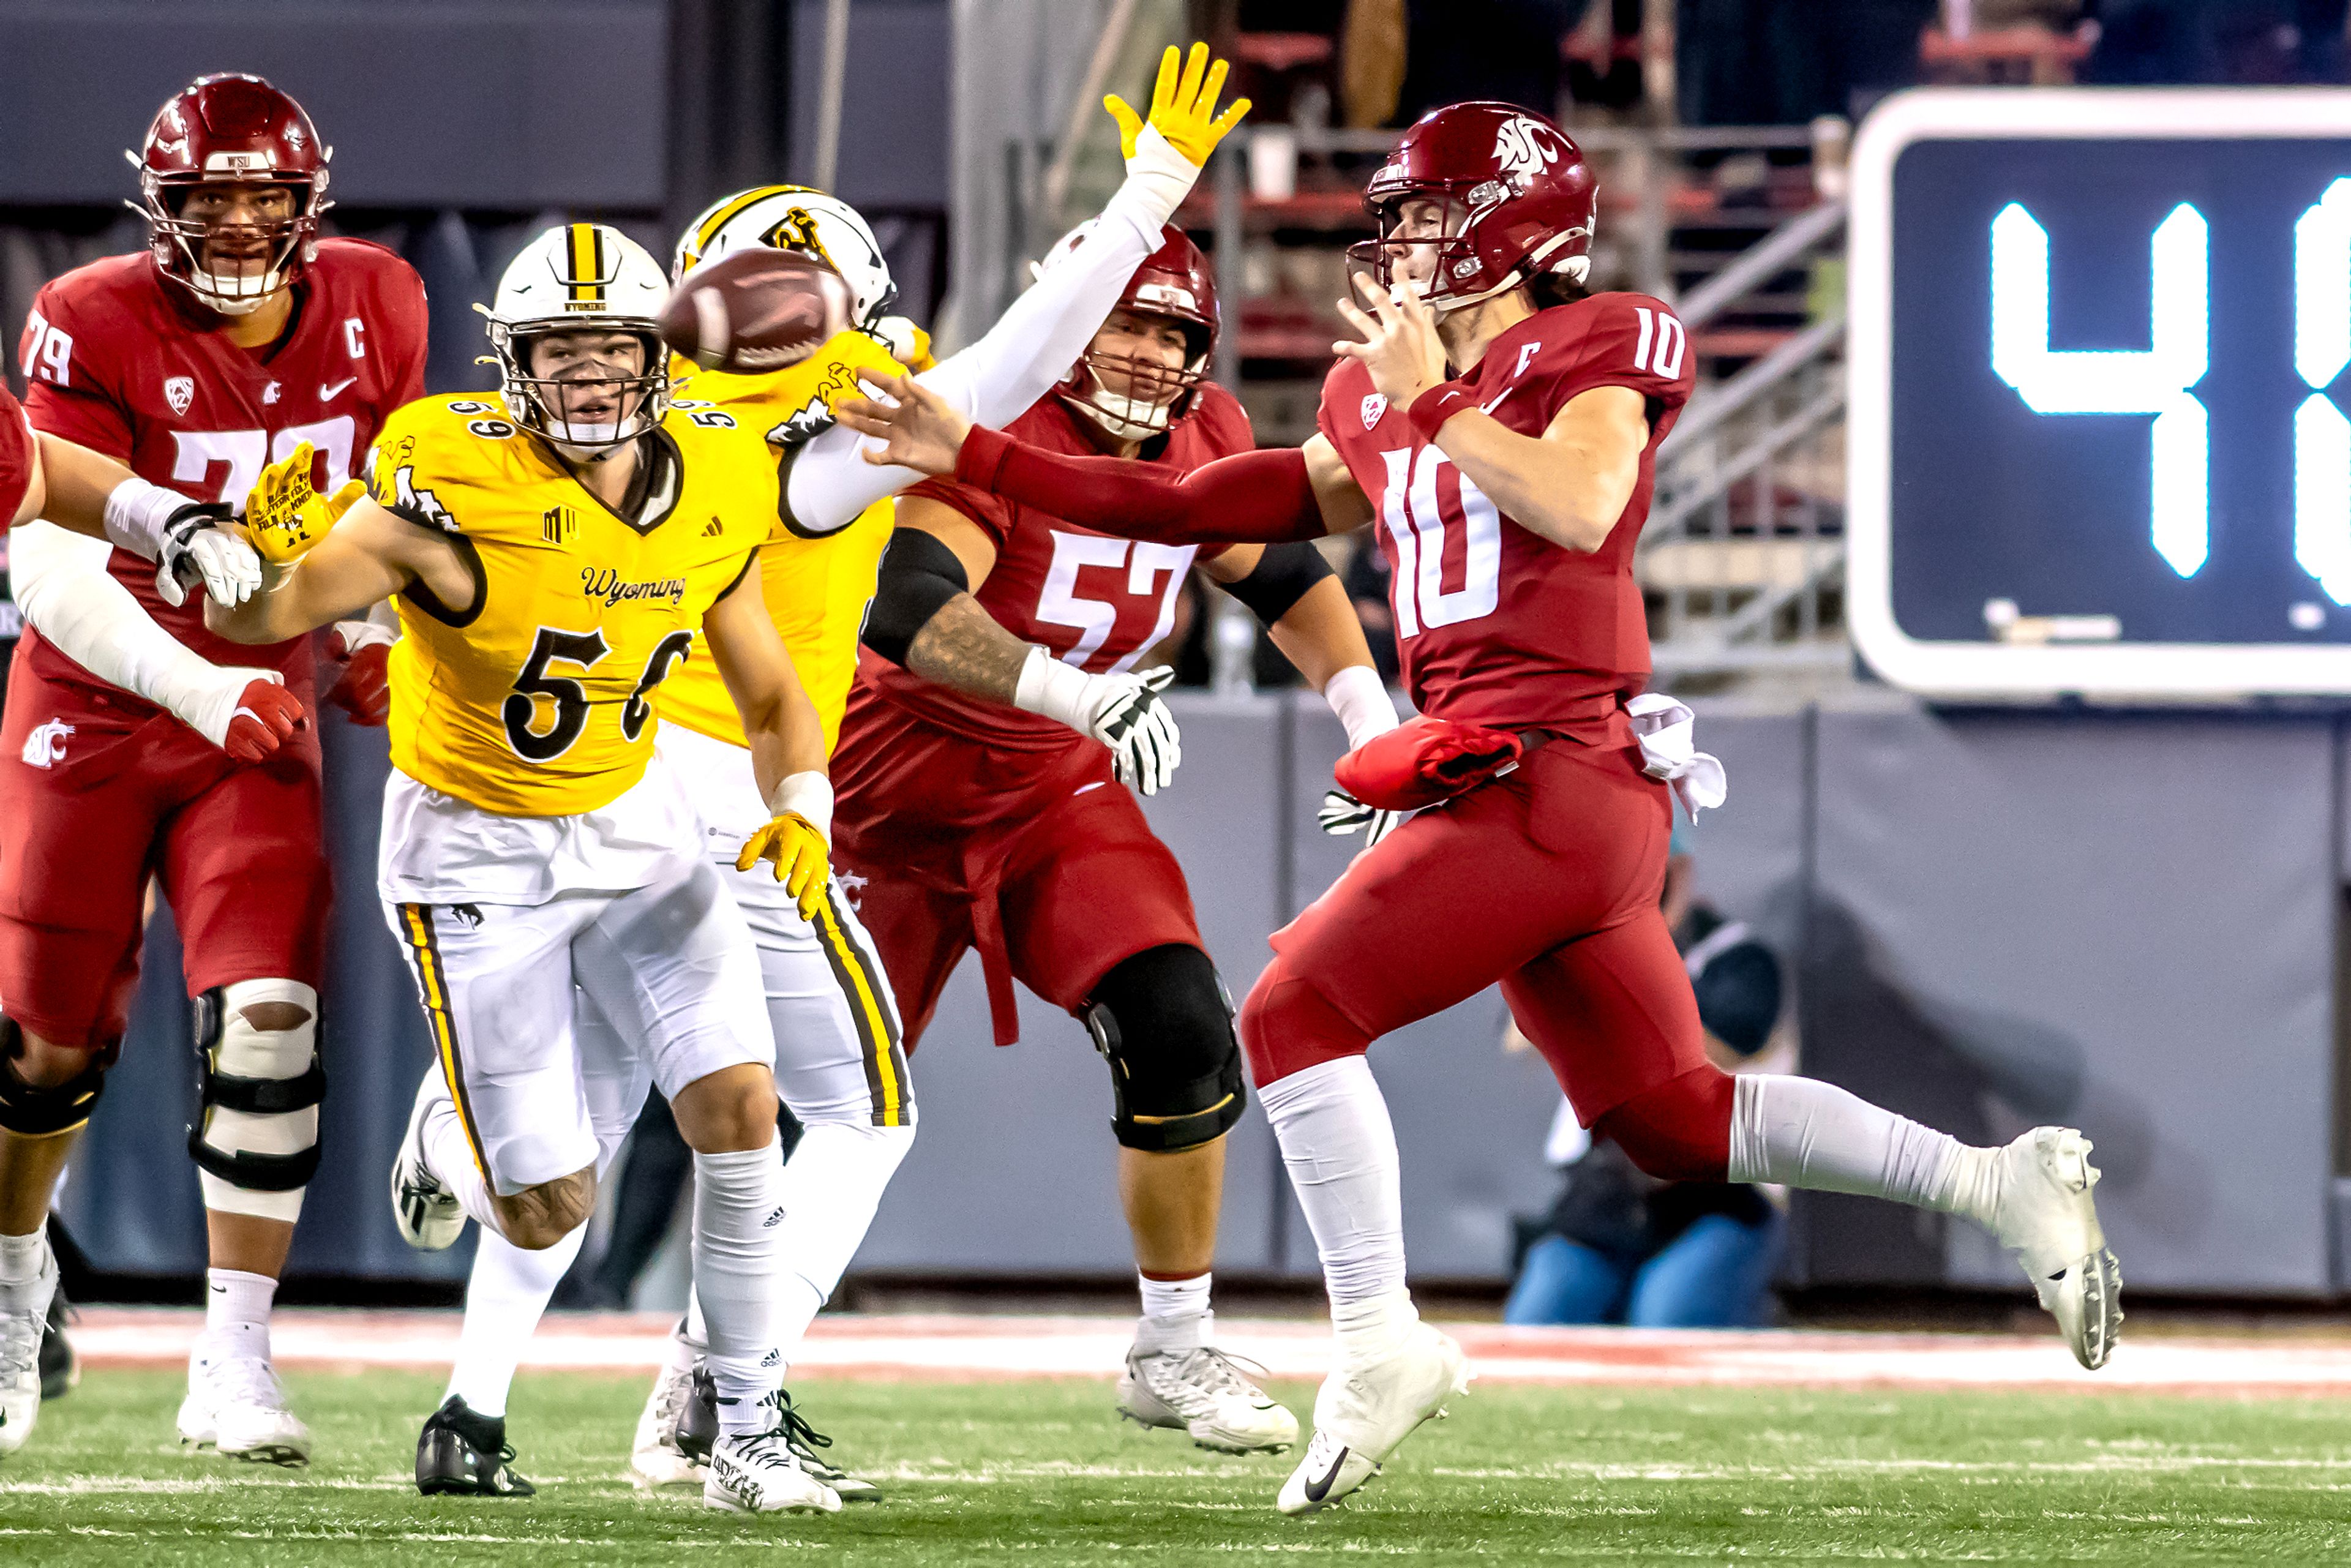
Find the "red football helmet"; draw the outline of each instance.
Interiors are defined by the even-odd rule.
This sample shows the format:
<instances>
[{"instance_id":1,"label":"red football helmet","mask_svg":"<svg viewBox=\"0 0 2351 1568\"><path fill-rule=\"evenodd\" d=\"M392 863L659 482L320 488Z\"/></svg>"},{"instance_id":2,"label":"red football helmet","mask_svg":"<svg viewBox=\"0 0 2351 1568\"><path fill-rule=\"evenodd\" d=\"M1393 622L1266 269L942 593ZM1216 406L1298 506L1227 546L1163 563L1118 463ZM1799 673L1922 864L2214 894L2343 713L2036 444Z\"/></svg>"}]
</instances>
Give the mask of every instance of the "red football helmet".
<instances>
[{"instance_id":1,"label":"red football helmet","mask_svg":"<svg viewBox=\"0 0 2351 1568\"><path fill-rule=\"evenodd\" d=\"M1115 308L1136 315L1171 319L1182 328L1187 343L1183 365L1173 367L1159 361L1086 351L1055 390L1068 405L1120 440L1144 441L1163 433L1188 411L1194 392L1205 376L1219 334L1219 318L1212 269L1198 247L1180 230L1170 225L1163 229L1163 245L1136 267ZM1094 224L1091 219L1061 239L1036 269L1040 276L1084 242ZM1103 372L1127 389L1114 392Z\"/></svg>"},{"instance_id":2,"label":"red football helmet","mask_svg":"<svg viewBox=\"0 0 2351 1568\"><path fill-rule=\"evenodd\" d=\"M218 73L199 78L162 105L150 129L141 152L124 154L140 171L142 200L133 204L149 221L151 252L160 271L189 289L200 303L225 315L246 315L295 279L315 255L319 215L331 204L326 196L330 150L321 145L311 121L298 102L257 76ZM295 200L292 217L266 225L218 225L182 216L188 193L198 185L248 181L289 189ZM257 274L214 271L203 256L208 245L257 242L270 246L267 266Z\"/></svg>"},{"instance_id":3,"label":"red football helmet","mask_svg":"<svg viewBox=\"0 0 2351 1568\"><path fill-rule=\"evenodd\" d=\"M1394 287L1395 263L1411 246L1434 246L1435 267L1423 295L1440 312L1492 298L1537 276L1554 273L1578 284L1588 275L1597 183L1579 147L1549 119L1512 104L1475 100L1431 110L1410 128L1366 189L1365 205L1379 222L1380 238L1350 246L1349 260L1374 272L1383 287ZM1431 199L1444 204L1440 233L1401 235L1405 203Z\"/></svg>"}]
</instances>

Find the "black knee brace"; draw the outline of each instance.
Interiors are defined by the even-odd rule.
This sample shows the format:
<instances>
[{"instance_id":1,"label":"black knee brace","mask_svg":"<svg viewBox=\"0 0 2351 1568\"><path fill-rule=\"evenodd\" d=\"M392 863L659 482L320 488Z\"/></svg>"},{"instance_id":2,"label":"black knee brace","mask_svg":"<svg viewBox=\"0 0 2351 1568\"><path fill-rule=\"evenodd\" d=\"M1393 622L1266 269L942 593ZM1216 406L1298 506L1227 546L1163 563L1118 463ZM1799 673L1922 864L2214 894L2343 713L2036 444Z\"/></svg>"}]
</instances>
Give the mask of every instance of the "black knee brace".
<instances>
[{"instance_id":1,"label":"black knee brace","mask_svg":"<svg viewBox=\"0 0 2351 1568\"><path fill-rule=\"evenodd\" d=\"M199 995L193 1005L199 1111L188 1132L187 1150L198 1167L233 1186L255 1193L284 1193L304 1187L314 1176L321 1157L318 1141L293 1152L266 1153L226 1145L211 1137L214 1111L226 1110L255 1116L286 1115L316 1107L322 1102L326 1079L313 1045L307 1046L308 1061L304 1071L286 1076L244 1076L219 1070L218 1051L232 1023L222 987ZM304 1028L315 1036L315 1016Z\"/></svg>"},{"instance_id":2,"label":"black knee brace","mask_svg":"<svg viewBox=\"0 0 2351 1568\"><path fill-rule=\"evenodd\" d=\"M1207 1144L1232 1128L1247 1106L1246 1088L1231 1006L1210 959L1197 947L1168 944L1126 958L1103 976L1081 1016L1112 1069L1114 1098L1113 1134L1123 1146L1150 1152L1174 1152Z\"/></svg>"},{"instance_id":3,"label":"black knee brace","mask_svg":"<svg viewBox=\"0 0 2351 1568\"><path fill-rule=\"evenodd\" d=\"M14 1066L23 1054L22 1027L0 1016L0 1128L23 1136L38 1137L75 1131L86 1124L102 1091L105 1072L118 1055L119 1041L91 1054L86 1069L64 1083L52 1087L38 1087L24 1082Z\"/></svg>"}]
</instances>

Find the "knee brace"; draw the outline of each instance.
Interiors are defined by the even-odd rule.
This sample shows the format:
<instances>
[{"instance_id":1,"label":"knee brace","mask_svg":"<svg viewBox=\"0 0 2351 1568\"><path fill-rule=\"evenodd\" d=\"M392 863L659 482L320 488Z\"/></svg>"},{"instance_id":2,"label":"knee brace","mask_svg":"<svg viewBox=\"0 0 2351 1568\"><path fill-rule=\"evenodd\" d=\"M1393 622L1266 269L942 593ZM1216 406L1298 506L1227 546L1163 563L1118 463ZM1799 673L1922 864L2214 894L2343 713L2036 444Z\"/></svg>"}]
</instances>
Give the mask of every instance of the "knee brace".
<instances>
[{"instance_id":1,"label":"knee brace","mask_svg":"<svg viewBox=\"0 0 2351 1568\"><path fill-rule=\"evenodd\" d=\"M1170 944L1131 956L1113 967L1098 984L1081 1016L1112 1071L1113 1086L1113 1134L1121 1145L1148 1152L1174 1152L1207 1144L1229 1130L1246 1109L1247 1095L1230 1004L1210 960L1198 947Z\"/></svg>"},{"instance_id":2,"label":"knee brace","mask_svg":"<svg viewBox=\"0 0 2351 1568\"><path fill-rule=\"evenodd\" d=\"M200 1111L187 1140L207 1208L291 1222L298 1217L304 1188L319 1166L319 1110L326 1082L316 1051L318 994L310 987L292 980L259 979L235 983L203 993L194 1003ZM246 1009L265 1004L289 1005L303 1011L303 1019L289 1029L262 1030L246 1020Z\"/></svg>"},{"instance_id":3,"label":"knee brace","mask_svg":"<svg viewBox=\"0 0 2351 1568\"><path fill-rule=\"evenodd\" d=\"M1707 1063L1652 1087L1604 1113L1593 1124L1593 1131L1615 1142L1642 1171L1659 1179L1718 1182L1727 1179L1735 1080Z\"/></svg>"},{"instance_id":4,"label":"knee brace","mask_svg":"<svg viewBox=\"0 0 2351 1568\"><path fill-rule=\"evenodd\" d=\"M119 1040L92 1053L83 1070L63 1083L51 1087L36 1086L23 1080L15 1068L24 1051L21 1026L0 1015L0 1128L24 1137L41 1137L74 1132L86 1124L101 1092L105 1072L119 1054Z\"/></svg>"}]
</instances>

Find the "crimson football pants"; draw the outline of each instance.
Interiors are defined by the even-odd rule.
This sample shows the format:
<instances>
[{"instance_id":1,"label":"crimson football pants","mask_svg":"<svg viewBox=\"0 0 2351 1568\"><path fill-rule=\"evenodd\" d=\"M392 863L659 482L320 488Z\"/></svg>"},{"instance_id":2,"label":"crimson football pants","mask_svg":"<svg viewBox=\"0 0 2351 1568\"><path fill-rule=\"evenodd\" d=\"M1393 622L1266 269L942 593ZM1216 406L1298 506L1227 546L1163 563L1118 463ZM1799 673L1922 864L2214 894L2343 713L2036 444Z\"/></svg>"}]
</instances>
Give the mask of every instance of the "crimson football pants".
<instances>
[{"instance_id":1,"label":"crimson football pants","mask_svg":"<svg viewBox=\"0 0 2351 1568\"><path fill-rule=\"evenodd\" d=\"M1272 939L1277 954L1242 1006L1238 1030L1259 1090L1310 1064L1364 1051L1374 1039L1455 1005L1498 981L1518 1025L1548 1061L1583 1124L1616 1139L1642 1168L1668 1178L1722 1180L1727 1167L1731 1080L1708 1062L1692 987L1659 909L1672 810L1667 788L1645 776L1621 714L1604 746L1554 738L1511 773L1417 817L1358 859L1331 889Z\"/></svg>"}]
</instances>

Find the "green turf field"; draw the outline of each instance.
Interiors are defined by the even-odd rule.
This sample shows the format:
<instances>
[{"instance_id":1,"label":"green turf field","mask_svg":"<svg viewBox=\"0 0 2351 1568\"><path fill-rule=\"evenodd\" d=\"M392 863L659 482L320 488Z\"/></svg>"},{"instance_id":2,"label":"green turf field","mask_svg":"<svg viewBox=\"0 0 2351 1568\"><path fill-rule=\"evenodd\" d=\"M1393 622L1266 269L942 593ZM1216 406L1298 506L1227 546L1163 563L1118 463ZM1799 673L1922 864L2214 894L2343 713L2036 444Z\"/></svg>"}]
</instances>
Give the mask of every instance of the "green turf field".
<instances>
[{"instance_id":1,"label":"green turf field","mask_svg":"<svg viewBox=\"0 0 2351 1568\"><path fill-rule=\"evenodd\" d=\"M407 1479L415 1429L440 1381L417 1375L293 1375L295 1399L317 1431L320 1461L305 1473L251 1469L181 1453L170 1425L183 1380L176 1373L100 1371L45 1413L31 1448L0 1464L0 1563L49 1565L394 1563L627 1564L744 1563L747 1552L876 1564L1214 1563L1242 1553L1659 1563L1868 1561L2145 1563L2351 1563L2351 1405L2295 1399L2231 1402L2138 1396L1482 1389L1417 1437L1348 1508L1305 1522L1280 1519L1269 1506L1287 1458L1227 1459L1113 1419L1106 1382L808 1383L801 1404L841 1440L834 1453L890 1484L890 1501L830 1517L752 1520L705 1511L695 1495L642 1497L618 1479L643 1385L632 1377L525 1375L509 1427L542 1494L523 1503L419 1499ZM1286 1385L1280 1392L1304 1411L1311 1391Z\"/></svg>"}]
</instances>

